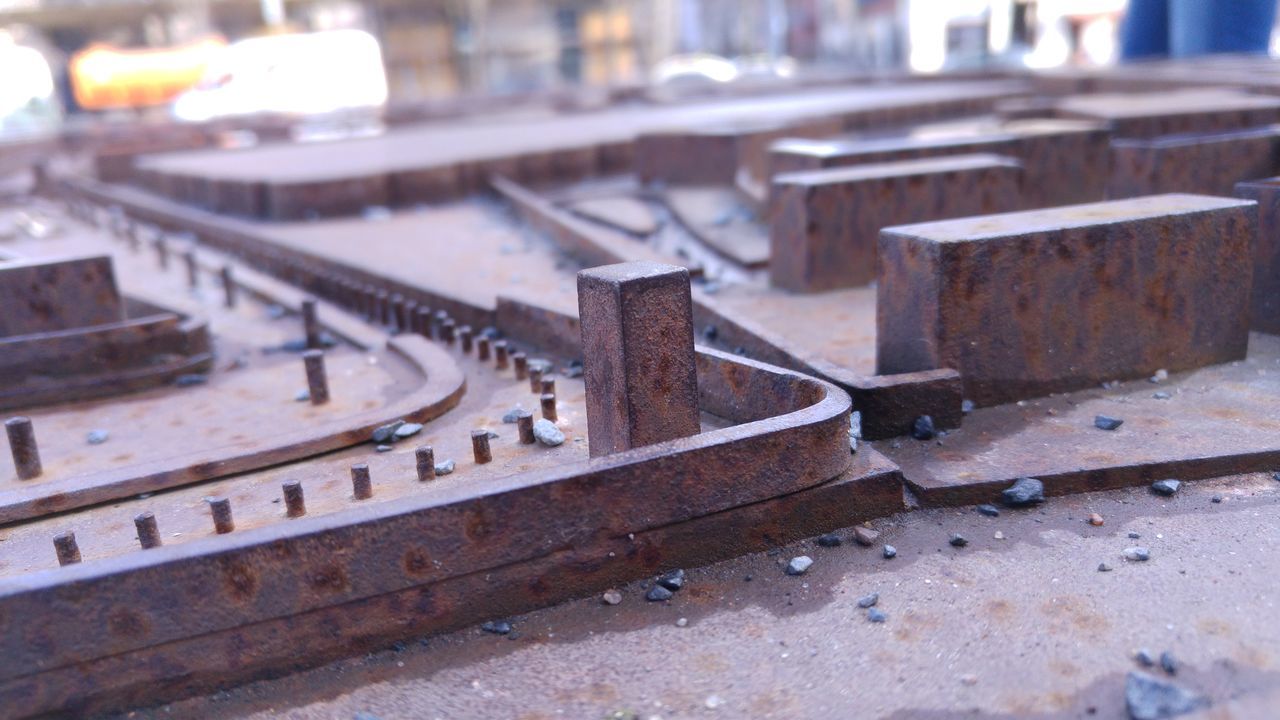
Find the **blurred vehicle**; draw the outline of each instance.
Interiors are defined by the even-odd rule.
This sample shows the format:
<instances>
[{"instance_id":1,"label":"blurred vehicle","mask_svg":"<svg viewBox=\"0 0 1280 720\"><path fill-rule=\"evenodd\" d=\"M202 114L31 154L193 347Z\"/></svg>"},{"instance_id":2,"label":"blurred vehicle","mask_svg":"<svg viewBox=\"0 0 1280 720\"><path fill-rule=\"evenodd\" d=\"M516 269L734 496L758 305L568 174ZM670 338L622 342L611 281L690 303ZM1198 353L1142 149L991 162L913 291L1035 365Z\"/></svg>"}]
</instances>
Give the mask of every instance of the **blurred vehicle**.
<instances>
[{"instance_id":1,"label":"blurred vehicle","mask_svg":"<svg viewBox=\"0 0 1280 720\"><path fill-rule=\"evenodd\" d=\"M7 33L0 31L0 110L0 137L26 135L52 130L61 118L61 112L50 67L43 55L36 49L17 44Z\"/></svg>"},{"instance_id":2,"label":"blurred vehicle","mask_svg":"<svg viewBox=\"0 0 1280 720\"><path fill-rule=\"evenodd\" d=\"M173 114L183 121L205 121L222 117L263 113L298 115L316 115L383 106L388 98L387 81L379 44L370 33L356 30L336 30L312 33L265 36L238 41L228 46L214 56L198 84L177 98L173 105Z\"/></svg>"},{"instance_id":3,"label":"blurred vehicle","mask_svg":"<svg viewBox=\"0 0 1280 720\"><path fill-rule=\"evenodd\" d=\"M210 62L227 47L225 40L219 37L211 37L190 44L166 48L127 49L103 44L93 44L72 56L69 62L69 72L76 102L86 110L106 110L153 107L166 105L195 85L203 77Z\"/></svg>"}]
</instances>

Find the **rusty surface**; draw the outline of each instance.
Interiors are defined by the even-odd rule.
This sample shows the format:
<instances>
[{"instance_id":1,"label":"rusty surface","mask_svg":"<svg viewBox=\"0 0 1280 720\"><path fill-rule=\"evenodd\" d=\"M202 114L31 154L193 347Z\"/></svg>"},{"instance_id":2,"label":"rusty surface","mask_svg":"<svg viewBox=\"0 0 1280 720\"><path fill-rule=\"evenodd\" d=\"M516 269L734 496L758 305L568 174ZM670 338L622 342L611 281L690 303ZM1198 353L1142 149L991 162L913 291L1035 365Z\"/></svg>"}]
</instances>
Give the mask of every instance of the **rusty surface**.
<instances>
[{"instance_id":1,"label":"rusty surface","mask_svg":"<svg viewBox=\"0 0 1280 720\"><path fill-rule=\"evenodd\" d=\"M1055 114L1062 117L1082 118L1107 122L1115 138L1145 138L1182 133L1228 131L1271 124L1280 121L1280 98L1253 95L1227 88L1204 88L1148 93L1101 93L1068 97L1058 101Z\"/></svg>"},{"instance_id":2,"label":"rusty surface","mask_svg":"<svg viewBox=\"0 0 1280 720\"><path fill-rule=\"evenodd\" d=\"M1112 166L1108 189L1108 197L1121 198L1171 192L1181 192L1231 196L1238 182L1273 176L1280 168L1280 127L1273 126L1225 133L1171 135L1148 139L1119 139L1112 144Z\"/></svg>"},{"instance_id":3,"label":"rusty surface","mask_svg":"<svg viewBox=\"0 0 1280 720\"><path fill-rule=\"evenodd\" d=\"M1274 334L1280 334L1280 213L1280 177L1239 183L1235 187L1235 196L1257 202L1257 235L1254 247L1251 303L1251 329Z\"/></svg>"},{"instance_id":4,"label":"rusty surface","mask_svg":"<svg viewBox=\"0 0 1280 720\"><path fill-rule=\"evenodd\" d=\"M596 457L697 434L699 428L697 375L694 362L692 308L687 269L648 263L627 263L587 269L578 274L578 296L582 333L583 370L588 396L587 410L591 456ZM548 396L543 394L544 416ZM554 414L554 395L550 398Z\"/></svg>"},{"instance_id":5,"label":"rusty surface","mask_svg":"<svg viewBox=\"0 0 1280 720\"><path fill-rule=\"evenodd\" d=\"M1201 196L1164 195L1128 200L890 228L881 235L882 274L877 297L877 371L887 374L951 367L960 371L966 397L981 406L1086 387L1110 380L1148 376L1157 369L1181 370L1243 358L1247 342L1251 251L1256 224L1253 203Z\"/></svg>"},{"instance_id":6,"label":"rusty surface","mask_svg":"<svg viewBox=\"0 0 1280 720\"><path fill-rule=\"evenodd\" d=\"M1240 473L1270 471L1280 466L1280 447L1274 439L1280 428L1280 337L1255 333L1250 337L1248 357L1241 361L1170 375L1168 380L1155 384L1145 379L1020 403L976 410L941 441L888 440L876 445L902 467L905 479L920 499L928 504L955 505L998 501L1001 491L1019 477L1034 477L1044 482L1046 494L1055 495L1145 484L1168 477L1188 480ZM1115 431L1102 431L1093 424L1097 414L1123 419L1124 424Z\"/></svg>"},{"instance_id":7,"label":"rusty surface","mask_svg":"<svg viewBox=\"0 0 1280 720\"><path fill-rule=\"evenodd\" d=\"M7 338L76 329L119 322L124 319L124 308L109 258L99 256L51 259L0 261L0 305L6 309L0 316L0 338Z\"/></svg>"},{"instance_id":8,"label":"rusty surface","mask_svg":"<svg viewBox=\"0 0 1280 720\"><path fill-rule=\"evenodd\" d=\"M814 292L869 284L877 277L876 248L880 228L899 224L1010 211L1022 206L1023 173L1020 163L1009 158L991 155L960 155L939 159L912 160L788 174L775 175L771 192L772 214L769 278L771 285L794 292Z\"/></svg>"}]
</instances>

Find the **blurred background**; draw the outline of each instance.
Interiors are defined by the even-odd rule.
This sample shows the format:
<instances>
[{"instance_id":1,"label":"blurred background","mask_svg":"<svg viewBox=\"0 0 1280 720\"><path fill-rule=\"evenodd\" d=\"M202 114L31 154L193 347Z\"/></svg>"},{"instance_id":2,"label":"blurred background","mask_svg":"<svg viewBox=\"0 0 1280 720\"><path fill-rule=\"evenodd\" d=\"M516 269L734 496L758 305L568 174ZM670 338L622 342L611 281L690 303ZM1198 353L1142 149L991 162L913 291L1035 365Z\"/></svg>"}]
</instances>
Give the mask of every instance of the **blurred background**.
<instances>
[{"instance_id":1,"label":"blurred background","mask_svg":"<svg viewBox=\"0 0 1280 720\"><path fill-rule=\"evenodd\" d=\"M1143 10L1123 0L283 0L0 0L0 136L39 132L80 116L162 116L195 122L254 113L310 114L470 97L507 97L566 90L701 86L732 82L769 82L805 74L895 73L1106 65L1118 61L1126 11ZM1180 54L1158 10L1138 24L1147 44L1129 40L1130 55ZM1270 48L1271 24L1263 26L1265 48ZM1249 5L1249 0L1232 0L1219 6ZM1274 23L1274 2L1262 16Z\"/></svg>"}]
</instances>

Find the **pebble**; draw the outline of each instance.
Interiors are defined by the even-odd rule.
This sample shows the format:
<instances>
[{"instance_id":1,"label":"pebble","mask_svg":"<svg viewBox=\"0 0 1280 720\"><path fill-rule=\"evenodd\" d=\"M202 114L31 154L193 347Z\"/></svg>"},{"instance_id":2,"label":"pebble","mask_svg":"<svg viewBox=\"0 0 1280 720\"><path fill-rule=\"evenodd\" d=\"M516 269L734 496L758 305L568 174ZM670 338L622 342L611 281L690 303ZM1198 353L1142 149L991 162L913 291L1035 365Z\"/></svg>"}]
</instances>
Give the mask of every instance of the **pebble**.
<instances>
[{"instance_id":1,"label":"pebble","mask_svg":"<svg viewBox=\"0 0 1280 720\"><path fill-rule=\"evenodd\" d=\"M434 469L437 476L446 475L450 474L455 470L456 464L454 460L451 459L447 459L442 462L435 464Z\"/></svg>"},{"instance_id":2,"label":"pebble","mask_svg":"<svg viewBox=\"0 0 1280 720\"><path fill-rule=\"evenodd\" d=\"M397 428L393 434L393 439L397 440L407 438L419 433L423 429L423 425L418 423L404 423Z\"/></svg>"},{"instance_id":3,"label":"pebble","mask_svg":"<svg viewBox=\"0 0 1280 720\"><path fill-rule=\"evenodd\" d=\"M981 504L976 507L977 512L982 515L990 517L997 517L1000 513L999 509L992 505L988 504Z\"/></svg>"},{"instance_id":4,"label":"pebble","mask_svg":"<svg viewBox=\"0 0 1280 720\"><path fill-rule=\"evenodd\" d=\"M1002 491L1002 497L1005 504L1014 507L1019 507L1044 502L1044 491L1042 482L1034 478L1025 477L1019 479L1011 486Z\"/></svg>"},{"instance_id":5,"label":"pebble","mask_svg":"<svg viewBox=\"0 0 1280 720\"><path fill-rule=\"evenodd\" d=\"M949 541L950 545L954 547L964 547L968 545L969 541L961 535L957 534L952 534Z\"/></svg>"},{"instance_id":6,"label":"pebble","mask_svg":"<svg viewBox=\"0 0 1280 720\"><path fill-rule=\"evenodd\" d=\"M550 421L544 418L536 420L533 426L533 432L536 439L543 445L549 447L554 447L563 444L565 440L564 434Z\"/></svg>"},{"instance_id":7,"label":"pebble","mask_svg":"<svg viewBox=\"0 0 1280 720\"><path fill-rule=\"evenodd\" d=\"M1220 495L1215 495L1211 497L1211 502L1215 504L1219 504L1223 501L1223 497Z\"/></svg>"},{"instance_id":8,"label":"pebble","mask_svg":"<svg viewBox=\"0 0 1280 720\"><path fill-rule=\"evenodd\" d=\"M1122 554L1126 560L1139 562L1148 560L1150 556L1149 549L1139 546L1134 546L1125 549Z\"/></svg>"},{"instance_id":9,"label":"pebble","mask_svg":"<svg viewBox=\"0 0 1280 720\"><path fill-rule=\"evenodd\" d=\"M1116 430L1123 424L1124 420L1103 415L1097 415L1094 420L1094 424L1098 429L1110 431Z\"/></svg>"},{"instance_id":10,"label":"pebble","mask_svg":"<svg viewBox=\"0 0 1280 720\"><path fill-rule=\"evenodd\" d=\"M606 604L611 606L620 604L623 598L621 592L616 589L608 589L602 595L602 601Z\"/></svg>"},{"instance_id":11,"label":"pebble","mask_svg":"<svg viewBox=\"0 0 1280 720\"><path fill-rule=\"evenodd\" d=\"M486 632L503 635L509 634L513 629L510 622L503 620L486 622L481 625L481 629Z\"/></svg>"},{"instance_id":12,"label":"pebble","mask_svg":"<svg viewBox=\"0 0 1280 720\"><path fill-rule=\"evenodd\" d=\"M686 627L688 624L688 619L683 617L676 620L675 626L680 627Z\"/></svg>"},{"instance_id":13,"label":"pebble","mask_svg":"<svg viewBox=\"0 0 1280 720\"><path fill-rule=\"evenodd\" d=\"M877 608L873 607L868 609L867 614L867 619L873 623L884 623L887 619L887 615L882 611Z\"/></svg>"},{"instance_id":14,"label":"pebble","mask_svg":"<svg viewBox=\"0 0 1280 720\"><path fill-rule=\"evenodd\" d=\"M792 558L788 563L785 569L786 574L791 575L800 575L805 573L814 562L810 557L802 555Z\"/></svg>"},{"instance_id":15,"label":"pebble","mask_svg":"<svg viewBox=\"0 0 1280 720\"><path fill-rule=\"evenodd\" d=\"M109 437L108 431L103 429L94 429L89 432L86 437L88 444L93 445L101 444L107 441Z\"/></svg>"},{"instance_id":16,"label":"pebble","mask_svg":"<svg viewBox=\"0 0 1280 720\"><path fill-rule=\"evenodd\" d=\"M525 410L518 404L502 416L502 422L505 423L512 424L518 422L519 415Z\"/></svg>"},{"instance_id":17,"label":"pebble","mask_svg":"<svg viewBox=\"0 0 1280 720\"><path fill-rule=\"evenodd\" d=\"M1152 397L1155 399L1168 399L1171 397L1170 393L1163 391L1160 391L1153 393Z\"/></svg>"},{"instance_id":18,"label":"pebble","mask_svg":"<svg viewBox=\"0 0 1280 720\"><path fill-rule=\"evenodd\" d=\"M709 709L714 709L718 708L724 704L724 701L717 695L714 694L707 697L703 705Z\"/></svg>"},{"instance_id":19,"label":"pebble","mask_svg":"<svg viewBox=\"0 0 1280 720\"><path fill-rule=\"evenodd\" d=\"M1141 537L1139 533L1132 531L1130 531L1127 535L1128 538L1133 539L1138 539Z\"/></svg>"},{"instance_id":20,"label":"pebble","mask_svg":"<svg viewBox=\"0 0 1280 720\"><path fill-rule=\"evenodd\" d=\"M830 533L818 537L816 542L819 546L826 547L836 547L842 544L841 538L836 533Z\"/></svg>"},{"instance_id":21,"label":"pebble","mask_svg":"<svg viewBox=\"0 0 1280 720\"><path fill-rule=\"evenodd\" d=\"M1154 657L1148 649L1143 648L1136 651L1134 655L1134 660L1144 667L1152 667L1155 663Z\"/></svg>"},{"instance_id":22,"label":"pebble","mask_svg":"<svg viewBox=\"0 0 1280 720\"><path fill-rule=\"evenodd\" d=\"M869 547L875 544L879 536L879 532L873 530L862 526L856 526L854 529L854 539L857 544L865 547Z\"/></svg>"},{"instance_id":23,"label":"pebble","mask_svg":"<svg viewBox=\"0 0 1280 720\"><path fill-rule=\"evenodd\" d=\"M1179 667L1179 663L1171 652L1167 650L1161 653L1159 660L1160 667L1167 673L1171 675L1175 675Z\"/></svg>"},{"instance_id":24,"label":"pebble","mask_svg":"<svg viewBox=\"0 0 1280 720\"><path fill-rule=\"evenodd\" d=\"M1088 517L1087 521L1089 525L1096 526L1103 526L1105 522L1102 516L1096 513L1091 513Z\"/></svg>"},{"instance_id":25,"label":"pebble","mask_svg":"<svg viewBox=\"0 0 1280 720\"><path fill-rule=\"evenodd\" d=\"M383 443L391 440L395 433L406 422L402 419L379 427L374 430L371 437L373 442L378 443Z\"/></svg>"},{"instance_id":26,"label":"pebble","mask_svg":"<svg viewBox=\"0 0 1280 720\"><path fill-rule=\"evenodd\" d=\"M1005 537L1002 531L996 531L993 536L996 539L1001 540L1005 538Z\"/></svg>"},{"instance_id":27,"label":"pebble","mask_svg":"<svg viewBox=\"0 0 1280 720\"><path fill-rule=\"evenodd\" d=\"M380 444L375 447L376 452L381 453L389 452L393 450L393 446L384 444Z\"/></svg>"},{"instance_id":28,"label":"pebble","mask_svg":"<svg viewBox=\"0 0 1280 720\"><path fill-rule=\"evenodd\" d=\"M186 387L206 384L208 377L202 374L184 374L178 376L173 383L178 387Z\"/></svg>"},{"instance_id":29,"label":"pebble","mask_svg":"<svg viewBox=\"0 0 1280 720\"><path fill-rule=\"evenodd\" d=\"M646 600L652 602L659 602L669 600L673 597L672 591L660 585L655 584L645 595Z\"/></svg>"},{"instance_id":30,"label":"pebble","mask_svg":"<svg viewBox=\"0 0 1280 720\"><path fill-rule=\"evenodd\" d=\"M934 424L932 417L928 415L923 415L916 418L913 423L911 435L918 440L928 440L933 439L936 435Z\"/></svg>"},{"instance_id":31,"label":"pebble","mask_svg":"<svg viewBox=\"0 0 1280 720\"><path fill-rule=\"evenodd\" d=\"M878 602L879 597L877 593L872 593L862 597L857 600L857 604L859 608L869 608L875 606Z\"/></svg>"},{"instance_id":32,"label":"pebble","mask_svg":"<svg viewBox=\"0 0 1280 720\"><path fill-rule=\"evenodd\" d=\"M310 395L309 390L299 390L296 394L295 392L294 400L297 402L306 402L310 400Z\"/></svg>"},{"instance_id":33,"label":"pebble","mask_svg":"<svg viewBox=\"0 0 1280 720\"><path fill-rule=\"evenodd\" d=\"M1209 705L1209 699L1169 681L1141 672L1133 671L1128 674L1125 691L1126 708L1132 720L1160 720L1190 713Z\"/></svg>"},{"instance_id":34,"label":"pebble","mask_svg":"<svg viewBox=\"0 0 1280 720\"><path fill-rule=\"evenodd\" d=\"M1168 379L1168 373L1166 369L1158 369L1155 373L1149 380L1150 382L1155 383L1159 383L1164 381Z\"/></svg>"},{"instance_id":35,"label":"pebble","mask_svg":"<svg viewBox=\"0 0 1280 720\"><path fill-rule=\"evenodd\" d=\"M1181 482L1175 479L1166 479L1154 482L1151 486L1152 491L1160 495L1167 496L1172 496L1180 489Z\"/></svg>"},{"instance_id":36,"label":"pebble","mask_svg":"<svg viewBox=\"0 0 1280 720\"><path fill-rule=\"evenodd\" d=\"M681 569L677 569L658 576L656 583L672 591L679 591L683 587L685 580L685 572Z\"/></svg>"},{"instance_id":37,"label":"pebble","mask_svg":"<svg viewBox=\"0 0 1280 720\"><path fill-rule=\"evenodd\" d=\"M961 409L963 414L969 414L973 412L975 408L975 403L971 400L966 399L962 400Z\"/></svg>"},{"instance_id":38,"label":"pebble","mask_svg":"<svg viewBox=\"0 0 1280 720\"><path fill-rule=\"evenodd\" d=\"M1098 565L1097 570L1100 572L1110 572L1113 568L1105 562L1103 562Z\"/></svg>"}]
</instances>

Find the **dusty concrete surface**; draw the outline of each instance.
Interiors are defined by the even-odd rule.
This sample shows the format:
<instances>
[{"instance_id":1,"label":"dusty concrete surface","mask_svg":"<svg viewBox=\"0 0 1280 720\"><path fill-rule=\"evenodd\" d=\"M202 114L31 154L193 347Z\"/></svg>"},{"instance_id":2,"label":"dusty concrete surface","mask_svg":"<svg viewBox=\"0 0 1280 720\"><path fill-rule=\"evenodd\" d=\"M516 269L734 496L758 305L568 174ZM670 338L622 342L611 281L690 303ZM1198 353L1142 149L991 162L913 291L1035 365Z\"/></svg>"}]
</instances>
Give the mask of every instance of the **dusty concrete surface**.
<instances>
[{"instance_id":1,"label":"dusty concrete surface","mask_svg":"<svg viewBox=\"0 0 1280 720\"><path fill-rule=\"evenodd\" d=\"M646 603L641 582L620 588L624 600L614 607L590 597L512 619L515 632L505 637L473 629L421 640L288 677L131 714L135 717L375 718L601 718L622 710L646 717L825 718L1125 718L1123 689L1133 650L1171 651L1181 664L1175 680L1214 699L1214 718L1276 717L1280 683L1280 584L1280 484L1267 473L1186 484L1174 498L1157 497L1144 488L1055 498L1039 508L986 517L968 508L918 510L871 523L881 534L876 547L861 547L849 541L830 549L810 541L689 571L687 585L669 603ZM870 623L856 599L876 591L885 623ZM785 576L781 565L800 553L816 560L804 576ZM1148 562L1127 562L1121 552L1137 544L1151 549ZM947 542L954 532L965 536L969 546L957 549ZM897 558L883 559L882 542L897 546ZM1089 513L1102 515L1104 526L1088 525Z\"/></svg>"}]
</instances>

